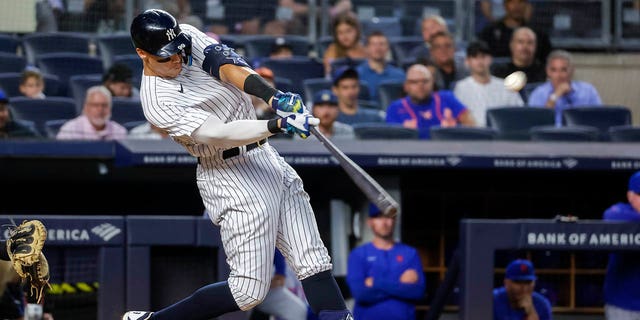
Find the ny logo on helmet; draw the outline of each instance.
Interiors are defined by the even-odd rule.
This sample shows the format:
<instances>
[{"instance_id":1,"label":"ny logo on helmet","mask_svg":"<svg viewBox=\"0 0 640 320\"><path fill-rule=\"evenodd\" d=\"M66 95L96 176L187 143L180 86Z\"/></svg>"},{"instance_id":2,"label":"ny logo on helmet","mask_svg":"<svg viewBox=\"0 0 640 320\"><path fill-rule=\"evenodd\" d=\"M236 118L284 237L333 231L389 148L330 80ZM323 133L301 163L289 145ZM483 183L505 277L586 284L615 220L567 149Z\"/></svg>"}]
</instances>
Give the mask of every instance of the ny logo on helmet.
<instances>
[{"instance_id":1,"label":"ny logo on helmet","mask_svg":"<svg viewBox=\"0 0 640 320\"><path fill-rule=\"evenodd\" d=\"M169 41L173 40L176 36L175 31L172 29L168 29L166 33L167 37Z\"/></svg>"}]
</instances>

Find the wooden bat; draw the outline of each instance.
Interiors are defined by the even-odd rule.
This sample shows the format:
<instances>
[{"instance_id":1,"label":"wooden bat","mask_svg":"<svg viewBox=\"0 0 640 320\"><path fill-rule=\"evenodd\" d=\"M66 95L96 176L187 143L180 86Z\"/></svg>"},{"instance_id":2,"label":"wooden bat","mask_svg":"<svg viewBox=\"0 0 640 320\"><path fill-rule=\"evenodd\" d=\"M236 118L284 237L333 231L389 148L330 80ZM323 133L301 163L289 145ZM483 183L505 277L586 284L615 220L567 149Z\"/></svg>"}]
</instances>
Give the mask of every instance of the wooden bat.
<instances>
[{"instance_id":1,"label":"wooden bat","mask_svg":"<svg viewBox=\"0 0 640 320\"><path fill-rule=\"evenodd\" d=\"M371 202L375 204L380 209L382 214L387 217L394 217L398 214L399 206L397 202L389 195L387 191L383 188L367 173L347 156L315 127L310 127L310 131L331 153L339 162L340 165Z\"/></svg>"}]
</instances>

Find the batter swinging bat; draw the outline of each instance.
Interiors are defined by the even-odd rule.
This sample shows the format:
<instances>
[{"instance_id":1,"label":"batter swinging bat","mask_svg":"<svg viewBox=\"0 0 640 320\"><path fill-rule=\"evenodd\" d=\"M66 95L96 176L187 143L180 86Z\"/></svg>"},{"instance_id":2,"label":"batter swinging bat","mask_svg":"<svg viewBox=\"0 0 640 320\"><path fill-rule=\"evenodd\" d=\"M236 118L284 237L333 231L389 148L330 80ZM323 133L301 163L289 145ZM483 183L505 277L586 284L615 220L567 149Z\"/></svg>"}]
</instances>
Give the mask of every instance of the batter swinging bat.
<instances>
[{"instance_id":1,"label":"batter swinging bat","mask_svg":"<svg viewBox=\"0 0 640 320\"><path fill-rule=\"evenodd\" d=\"M339 149L320 132L318 131L316 127L311 127L310 132L320 140L320 141L331 153L339 162L341 166L372 203L374 203L381 211L384 216L389 217L394 217L397 215L399 207L398 203L368 174L359 166L354 162Z\"/></svg>"}]
</instances>

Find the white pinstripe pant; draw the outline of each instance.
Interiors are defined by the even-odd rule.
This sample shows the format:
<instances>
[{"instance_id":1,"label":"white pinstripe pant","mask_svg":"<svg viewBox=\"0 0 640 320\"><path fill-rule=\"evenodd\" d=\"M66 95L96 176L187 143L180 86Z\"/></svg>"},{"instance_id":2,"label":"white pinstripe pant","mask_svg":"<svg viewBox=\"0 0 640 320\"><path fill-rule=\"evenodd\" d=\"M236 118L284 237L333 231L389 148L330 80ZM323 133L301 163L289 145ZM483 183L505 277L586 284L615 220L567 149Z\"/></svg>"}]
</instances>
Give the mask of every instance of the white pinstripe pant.
<instances>
[{"instance_id":1,"label":"white pinstripe pant","mask_svg":"<svg viewBox=\"0 0 640 320\"><path fill-rule=\"evenodd\" d=\"M232 293L241 310L247 310L260 303L268 292L272 276L274 249L276 245L285 257L289 265L301 280L315 274L332 268L328 252L320 237L315 218L301 179L297 174L272 147L268 144L224 161L217 157L202 158L197 171L197 183L205 206L213 222L220 227L223 245L231 271L228 281Z\"/></svg>"}]
</instances>

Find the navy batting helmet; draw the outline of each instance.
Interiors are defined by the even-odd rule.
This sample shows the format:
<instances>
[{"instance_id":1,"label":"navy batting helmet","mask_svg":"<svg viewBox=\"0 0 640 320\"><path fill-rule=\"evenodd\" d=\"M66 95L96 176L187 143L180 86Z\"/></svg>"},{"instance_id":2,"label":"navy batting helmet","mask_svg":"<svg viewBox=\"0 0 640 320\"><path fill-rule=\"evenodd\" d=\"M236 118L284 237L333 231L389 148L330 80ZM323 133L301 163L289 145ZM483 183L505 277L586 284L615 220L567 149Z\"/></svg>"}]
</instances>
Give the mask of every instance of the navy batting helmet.
<instances>
[{"instance_id":1,"label":"navy batting helmet","mask_svg":"<svg viewBox=\"0 0 640 320\"><path fill-rule=\"evenodd\" d=\"M185 59L191 52L191 36L183 32L175 19L172 15L165 11L157 9L149 9L135 17L131 25L130 31L132 40L135 47L143 50L153 55L161 57L169 57L182 51Z\"/></svg>"}]
</instances>

